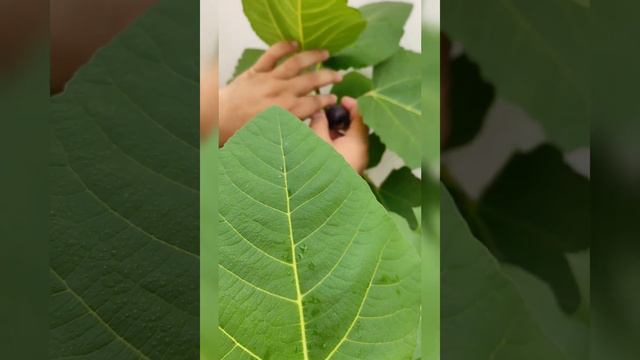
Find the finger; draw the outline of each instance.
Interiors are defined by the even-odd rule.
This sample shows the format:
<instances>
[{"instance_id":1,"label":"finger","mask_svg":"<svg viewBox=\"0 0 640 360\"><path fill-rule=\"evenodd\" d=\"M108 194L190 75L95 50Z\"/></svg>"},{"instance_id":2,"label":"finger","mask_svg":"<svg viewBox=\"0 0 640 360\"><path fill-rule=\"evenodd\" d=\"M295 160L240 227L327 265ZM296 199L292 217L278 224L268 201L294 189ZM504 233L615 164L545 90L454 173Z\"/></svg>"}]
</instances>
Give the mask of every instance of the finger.
<instances>
[{"instance_id":1,"label":"finger","mask_svg":"<svg viewBox=\"0 0 640 360\"><path fill-rule=\"evenodd\" d=\"M329 143L331 142L331 138L328 121L324 112L324 111L320 110L311 116L311 120L310 127L320 138Z\"/></svg>"},{"instance_id":2,"label":"finger","mask_svg":"<svg viewBox=\"0 0 640 360\"><path fill-rule=\"evenodd\" d=\"M349 113L351 118L357 117L361 117L359 112L357 100L353 98L348 96L344 96L341 100L341 104L346 108Z\"/></svg>"},{"instance_id":3,"label":"finger","mask_svg":"<svg viewBox=\"0 0 640 360\"><path fill-rule=\"evenodd\" d=\"M289 42L283 41L275 44L268 49L258 60L254 65L252 69L257 72L267 72L273 70L276 66L278 62L284 57L296 51L299 45L295 42Z\"/></svg>"},{"instance_id":4,"label":"finger","mask_svg":"<svg viewBox=\"0 0 640 360\"><path fill-rule=\"evenodd\" d=\"M368 137L369 128L364 124L362 117L359 112L358 105L356 100L350 97L344 96L341 101L341 104L349 111L351 123L344 135L346 136L353 137L364 138Z\"/></svg>"},{"instance_id":5,"label":"finger","mask_svg":"<svg viewBox=\"0 0 640 360\"><path fill-rule=\"evenodd\" d=\"M324 109L324 108L328 106L333 105L337 102L337 97L332 94L328 95L322 95L308 96L299 98L295 105L292 107L291 112L299 118L301 119L305 119L309 117L313 114Z\"/></svg>"},{"instance_id":6,"label":"finger","mask_svg":"<svg viewBox=\"0 0 640 360\"><path fill-rule=\"evenodd\" d=\"M291 80L291 89L298 95L304 95L308 94L314 90L322 87L342 81L342 76L337 72L329 70L323 70L310 73L299 76Z\"/></svg>"},{"instance_id":7,"label":"finger","mask_svg":"<svg viewBox=\"0 0 640 360\"><path fill-rule=\"evenodd\" d=\"M306 51L298 54L285 61L284 63L280 65L274 70L274 74L278 77L288 79L298 75L303 70L315 64L317 64L329 58L329 52L325 50L313 50L311 51Z\"/></svg>"},{"instance_id":8,"label":"finger","mask_svg":"<svg viewBox=\"0 0 640 360\"><path fill-rule=\"evenodd\" d=\"M211 133L218 119L218 107L219 103L218 98L218 78L217 65L201 73L200 78L200 136L201 140L206 139Z\"/></svg>"}]
</instances>

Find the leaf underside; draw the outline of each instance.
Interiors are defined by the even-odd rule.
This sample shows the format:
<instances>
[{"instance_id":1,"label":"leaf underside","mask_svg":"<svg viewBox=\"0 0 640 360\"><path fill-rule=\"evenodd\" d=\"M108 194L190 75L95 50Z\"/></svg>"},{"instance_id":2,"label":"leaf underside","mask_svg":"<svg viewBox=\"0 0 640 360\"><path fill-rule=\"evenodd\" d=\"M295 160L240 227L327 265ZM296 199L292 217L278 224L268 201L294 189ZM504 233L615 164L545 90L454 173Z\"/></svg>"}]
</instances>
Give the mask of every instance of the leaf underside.
<instances>
[{"instance_id":1,"label":"leaf underside","mask_svg":"<svg viewBox=\"0 0 640 360\"><path fill-rule=\"evenodd\" d=\"M419 261L409 242L403 239L388 214L371 193L366 184L332 148L317 137L309 128L283 109L273 107L259 115L231 138L221 151L219 228L220 248L220 334L225 343L222 353L231 358L264 359L372 359L384 354L389 359L407 358L414 352L419 314Z\"/></svg>"},{"instance_id":2,"label":"leaf underside","mask_svg":"<svg viewBox=\"0 0 640 360\"><path fill-rule=\"evenodd\" d=\"M422 117L420 64L421 60L420 54L406 50L401 50L389 59L375 67L373 78L374 86L372 90L358 99L358 103L365 122L378 134L386 146L400 156L410 168L416 168L420 166L421 160L421 143L420 139L423 129L424 121Z\"/></svg>"},{"instance_id":3,"label":"leaf underside","mask_svg":"<svg viewBox=\"0 0 640 360\"><path fill-rule=\"evenodd\" d=\"M302 50L315 49L326 49L332 52L338 51L355 41L366 26L366 22L358 10L347 6L346 0L243 0L244 12L251 24L256 34L266 43L271 45L280 41L298 41Z\"/></svg>"},{"instance_id":4,"label":"leaf underside","mask_svg":"<svg viewBox=\"0 0 640 360\"><path fill-rule=\"evenodd\" d=\"M196 359L198 355L198 263L198 135L197 127L184 125L197 122L198 80L197 58L198 28L193 22L198 10L197 2L168 0L161 2L95 55L68 85L66 91L52 100L50 180L50 333L49 358L124 359Z\"/></svg>"}]
</instances>

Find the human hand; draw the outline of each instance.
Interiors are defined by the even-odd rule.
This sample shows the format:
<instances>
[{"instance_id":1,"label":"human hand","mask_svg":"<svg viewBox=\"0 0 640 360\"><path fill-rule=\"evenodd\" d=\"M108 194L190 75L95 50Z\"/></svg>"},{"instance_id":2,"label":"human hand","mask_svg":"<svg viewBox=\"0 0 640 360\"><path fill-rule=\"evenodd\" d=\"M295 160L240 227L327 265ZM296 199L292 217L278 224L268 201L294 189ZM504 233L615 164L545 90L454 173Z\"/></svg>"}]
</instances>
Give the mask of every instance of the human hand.
<instances>
[{"instance_id":1,"label":"human hand","mask_svg":"<svg viewBox=\"0 0 640 360\"><path fill-rule=\"evenodd\" d=\"M307 51L296 54L278 66L278 62L286 56L295 52L299 48L295 43L287 42L279 42L266 51L254 66L239 76L227 86L220 91L220 144L222 144L238 130L256 115L271 106L278 105L289 111L300 119L305 119L325 107L335 104L337 100L334 95L309 95L312 91L321 87L340 82L343 76L333 70L322 70L314 72L304 72L311 66L325 61L330 56L326 50L319 50Z\"/></svg>"},{"instance_id":2,"label":"human hand","mask_svg":"<svg viewBox=\"0 0 640 360\"><path fill-rule=\"evenodd\" d=\"M210 135L218 121L218 92L218 73L217 64L215 63L210 65L200 73L200 136L201 140L207 139Z\"/></svg>"},{"instance_id":3,"label":"human hand","mask_svg":"<svg viewBox=\"0 0 640 360\"><path fill-rule=\"evenodd\" d=\"M323 110L319 111L312 116L310 127L321 138L331 145L337 152L343 156L356 172L362 175L368 164L368 137L369 131L358 111L357 101L350 97L343 97L341 103L349 112L351 121L349 128L343 133L329 129L329 123Z\"/></svg>"}]
</instances>

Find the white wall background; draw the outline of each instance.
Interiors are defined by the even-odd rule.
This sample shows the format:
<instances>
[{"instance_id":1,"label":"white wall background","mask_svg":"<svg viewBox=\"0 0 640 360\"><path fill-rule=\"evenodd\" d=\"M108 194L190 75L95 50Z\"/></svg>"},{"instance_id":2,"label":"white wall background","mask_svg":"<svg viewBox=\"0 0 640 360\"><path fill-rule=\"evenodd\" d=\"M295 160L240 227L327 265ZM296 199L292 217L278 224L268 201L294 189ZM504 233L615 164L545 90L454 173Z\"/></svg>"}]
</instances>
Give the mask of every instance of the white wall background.
<instances>
[{"instance_id":1,"label":"white wall background","mask_svg":"<svg viewBox=\"0 0 640 360\"><path fill-rule=\"evenodd\" d=\"M217 0L200 0L200 68L203 69L207 68L216 62L218 51L218 32L219 28L218 19L218 5L223 1Z\"/></svg>"}]
</instances>

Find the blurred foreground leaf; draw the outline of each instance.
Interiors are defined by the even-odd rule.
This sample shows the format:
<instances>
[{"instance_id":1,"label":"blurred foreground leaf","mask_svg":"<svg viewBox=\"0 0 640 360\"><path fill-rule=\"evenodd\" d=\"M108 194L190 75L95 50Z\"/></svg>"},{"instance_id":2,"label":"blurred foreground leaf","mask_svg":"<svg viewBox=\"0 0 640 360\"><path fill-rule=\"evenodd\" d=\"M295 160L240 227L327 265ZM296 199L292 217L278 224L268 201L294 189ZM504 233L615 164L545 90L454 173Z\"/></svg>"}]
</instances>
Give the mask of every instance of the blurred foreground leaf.
<instances>
[{"instance_id":1,"label":"blurred foreground leaf","mask_svg":"<svg viewBox=\"0 0 640 360\"><path fill-rule=\"evenodd\" d=\"M50 358L132 359L197 359L199 351L199 281L198 204L199 200L198 65L198 27L197 23L198 3L194 1L163 0L97 53L89 63L78 71L64 93L52 99L50 181Z\"/></svg>"},{"instance_id":2,"label":"blurred foreground leaf","mask_svg":"<svg viewBox=\"0 0 640 360\"><path fill-rule=\"evenodd\" d=\"M442 358L450 360L480 360L501 359L538 360L542 359L553 360L567 359L560 349L543 334L539 326L533 319L514 285L502 271L499 264L479 241L475 239L448 192L443 188L441 197L442 221L442 316Z\"/></svg>"}]
</instances>

